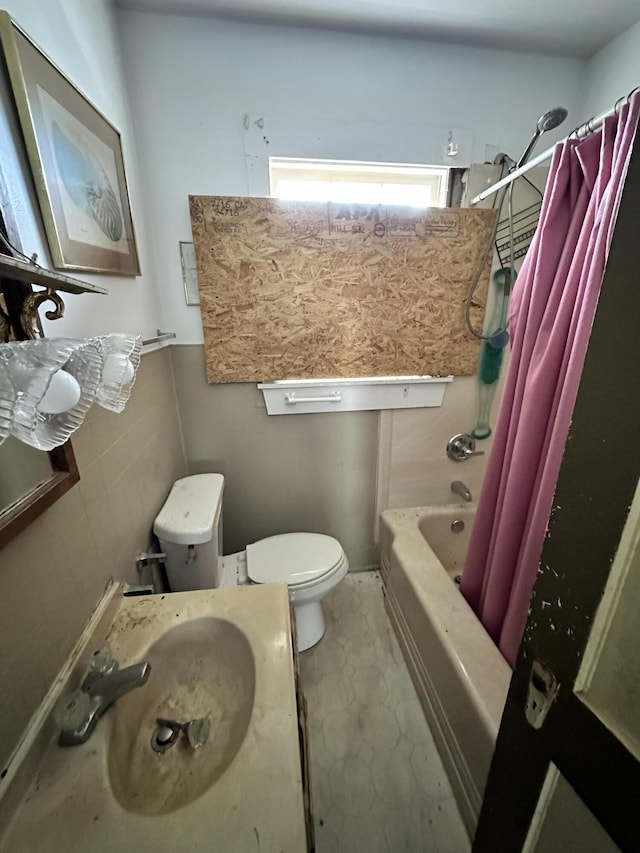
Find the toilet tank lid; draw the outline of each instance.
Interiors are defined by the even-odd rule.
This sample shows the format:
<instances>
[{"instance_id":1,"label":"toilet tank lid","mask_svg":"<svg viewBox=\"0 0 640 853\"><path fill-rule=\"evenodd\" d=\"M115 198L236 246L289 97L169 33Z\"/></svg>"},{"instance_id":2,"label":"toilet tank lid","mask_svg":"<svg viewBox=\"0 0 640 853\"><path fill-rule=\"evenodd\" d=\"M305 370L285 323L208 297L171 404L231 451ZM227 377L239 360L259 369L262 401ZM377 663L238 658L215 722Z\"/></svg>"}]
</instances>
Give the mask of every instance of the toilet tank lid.
<instances>
[{"instance_id":1,"label":"toilet tank lid","mask_svg":"<svg viewBox=\"0 0 640 853\"><path fill-rule=\"evenodd\" d=\"M164 505L155 520L153 530L160 540L179 545L201 544L211 541L215 527L218 523L222 506L222 497L224 485L224 476L219 474L199 474L179 479L174 484Z\"/></svg>"}]
</instances>

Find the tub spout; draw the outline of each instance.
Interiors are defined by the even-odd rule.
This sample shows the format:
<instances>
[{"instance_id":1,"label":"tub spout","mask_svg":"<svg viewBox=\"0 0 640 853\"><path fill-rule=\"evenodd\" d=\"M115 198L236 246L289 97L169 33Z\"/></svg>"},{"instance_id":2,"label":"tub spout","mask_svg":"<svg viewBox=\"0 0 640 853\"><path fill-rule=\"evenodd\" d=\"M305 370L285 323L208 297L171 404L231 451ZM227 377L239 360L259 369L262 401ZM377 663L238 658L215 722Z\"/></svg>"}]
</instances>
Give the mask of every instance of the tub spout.
<instances>
[{"instance_id":1,"label":"tub spout","mask_svg":"<svg viewBox=\"0 0 640 853\"><path fill-rule=\"evenodd\" d=\"M451 484L451 491L460 496L464 501L469 502L473 499L470 491L468 487L461 481L453 481Z\"/></svg>"}]
</instances>

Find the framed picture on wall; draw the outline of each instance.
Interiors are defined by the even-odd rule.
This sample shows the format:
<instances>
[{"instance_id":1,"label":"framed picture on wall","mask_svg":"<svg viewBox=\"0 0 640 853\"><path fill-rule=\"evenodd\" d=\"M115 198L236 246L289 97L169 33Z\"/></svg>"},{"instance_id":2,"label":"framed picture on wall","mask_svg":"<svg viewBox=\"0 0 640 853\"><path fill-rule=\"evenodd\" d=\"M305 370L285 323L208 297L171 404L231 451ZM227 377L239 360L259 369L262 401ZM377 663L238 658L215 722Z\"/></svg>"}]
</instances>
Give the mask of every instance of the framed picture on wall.
<instances>
[{"instance_id":1,"label":"framed picture on wall","mask_svg":"<svg viewBox=\"0 0 640 853\"><path fill-rule=\"evenodd\" d=\"M179 241L180 250L182 273L186 305L199 305L200 301L197 274L197 267L195 253L195 248L193 242L187 242Z\"/></svg>"},{"instance_id":2,"label":"framed picture on wall","mask_svg":"<svg viewBox=\"0 0 640 853\"><path fill-rule=\"evenodd\" d=\"M94 106L15 23L4 10L0 15L0 38L8 70L54 267L129 276L139 275L140 271L124 167L120 134Z\"/></svg>"}]
</instances>

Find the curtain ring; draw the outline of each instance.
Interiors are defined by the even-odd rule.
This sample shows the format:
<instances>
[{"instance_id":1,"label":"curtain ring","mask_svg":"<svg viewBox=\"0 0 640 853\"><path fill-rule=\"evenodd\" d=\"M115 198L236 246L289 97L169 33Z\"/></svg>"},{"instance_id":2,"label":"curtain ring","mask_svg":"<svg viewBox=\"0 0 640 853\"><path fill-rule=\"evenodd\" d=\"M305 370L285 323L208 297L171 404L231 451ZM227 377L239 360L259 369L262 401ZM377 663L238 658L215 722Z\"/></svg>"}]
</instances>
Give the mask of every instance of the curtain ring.
<instances>
[{"instance_id":1,"label":"curtain ring","mask_svg":"<svg viewBox=\"0 0 640 853\"><path fill-rule=\"evenodd\" d=\"M626 99L626 103L629 104L632 97L639 89L640 91L640 86L633 89L632 89L630 93L628 94Z\"/></svg>"},{"instance_id":2,"label":"curtain ring","mask_svg":"<svg viewBox=\"0 0 640 853\"><path fill-rule=\"evenodd\" d=\"M576 130L576 139L580 140L585 138L588 134L589 130L589 123L585 122L579 126Z\"/></svg>"},{"instance_id":3,"label":"curtain ring","mask_svg":"<svg viewBox=\"0 0 640 853\"><path fill-rule=\"evenodd\" d=\"M625 101L625 99L623 95L622 97L618 99L615 103L614 108L614 113L618 113L622 105Z\"/></svg>"}]
</instances>

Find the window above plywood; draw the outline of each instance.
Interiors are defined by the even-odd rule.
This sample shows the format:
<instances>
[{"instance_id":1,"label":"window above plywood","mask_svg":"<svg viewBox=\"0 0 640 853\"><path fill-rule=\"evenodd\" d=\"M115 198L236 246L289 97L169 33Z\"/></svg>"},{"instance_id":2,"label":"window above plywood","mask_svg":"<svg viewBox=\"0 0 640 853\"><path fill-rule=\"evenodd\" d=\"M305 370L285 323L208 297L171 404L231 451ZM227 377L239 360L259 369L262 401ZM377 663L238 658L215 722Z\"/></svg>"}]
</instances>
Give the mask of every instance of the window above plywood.
<instances>
[{"instance_id":1,"label":"window above plywood","mask_svg":"<svg viewBox=\"0 0 640 853\"><path fill-rule=\"evenodd\" d=\"M399 205L421 208L446 206L449 168L427 165L269 157L270 193L272 197L289 201L307 201L343 203Z\"/></svg>"}]
</instances>

